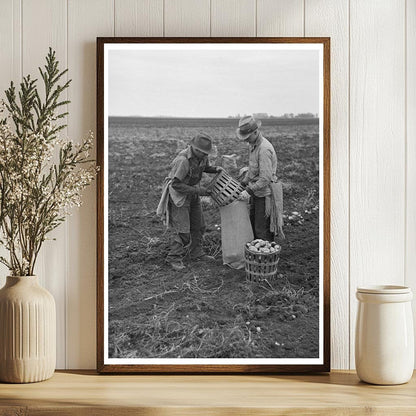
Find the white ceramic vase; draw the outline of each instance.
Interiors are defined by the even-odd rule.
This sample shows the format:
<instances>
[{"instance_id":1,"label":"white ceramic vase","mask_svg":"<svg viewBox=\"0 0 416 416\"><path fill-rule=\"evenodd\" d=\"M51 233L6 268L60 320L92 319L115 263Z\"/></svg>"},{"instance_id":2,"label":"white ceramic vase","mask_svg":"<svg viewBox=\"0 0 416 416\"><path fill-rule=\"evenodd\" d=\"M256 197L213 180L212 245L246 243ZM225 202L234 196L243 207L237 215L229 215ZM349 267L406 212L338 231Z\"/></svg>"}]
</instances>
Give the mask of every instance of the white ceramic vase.
<instances>
[{"instance_id":1,"label":"white ceramic vase","mask_svg":"<svg viewBox=\"0 0 416 416\"><path fill-rule=\"evenodd\" d=\"M53 375L56 364L56 315L54 298L48 291L39 285L37 276L24 276L20 277L8 276L5 285L0 291L0 381L12 383L25 383L36 382L48 379Z\"/></svg>"},{"instance_id":2,"label":"white ceramic vase","mask_svg":"<svg viewBox=\"0 0 416 416\"><path fill-rule=\"evenodd\" d=\"M413 296L410 288L401 286L374 286L366 288L358 288L356 295L359 302L356 329L355 358L356 370L359 378L363 381L368 383L384 385L402 384L408 382L412 376L414 365L414 335L411 302Z\"/></svg>"}]
</instances>

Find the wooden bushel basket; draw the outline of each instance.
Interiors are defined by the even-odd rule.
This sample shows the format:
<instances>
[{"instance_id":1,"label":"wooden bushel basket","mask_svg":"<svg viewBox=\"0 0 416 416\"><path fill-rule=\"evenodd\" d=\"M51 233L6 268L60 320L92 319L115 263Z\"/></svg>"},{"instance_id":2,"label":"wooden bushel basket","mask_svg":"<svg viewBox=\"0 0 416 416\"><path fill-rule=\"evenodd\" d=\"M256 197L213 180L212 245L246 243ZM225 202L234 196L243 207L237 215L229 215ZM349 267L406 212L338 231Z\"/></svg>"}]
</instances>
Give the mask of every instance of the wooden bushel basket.
<instances>
[{"instance_id":1,"label":"wooden bushel basket","mask_svg":"<svg viewBox=\"0 0 416 416\"><path fill-rule=\"evenodd\" d=\"M244 189L242 185L236 180L230 176L227 172L221 171L216 175L208 186L208 188L211 192L211 198L220 206L224 206L229 204L235 201Z\"/></svg>"},{"instance_id":2,"label":"wooden bushel basket","mask_svg":"<svg viewBox=\"0 0 416 416\"><path fill-rule=\"evenodd\" d=\"M247 280L254 281L259 281L274 278L277 273L277 268L280 256L280 252L270 253L256 253L251 251L245 246L245 266L246 276Z\"/></svg>"}]
</instances>

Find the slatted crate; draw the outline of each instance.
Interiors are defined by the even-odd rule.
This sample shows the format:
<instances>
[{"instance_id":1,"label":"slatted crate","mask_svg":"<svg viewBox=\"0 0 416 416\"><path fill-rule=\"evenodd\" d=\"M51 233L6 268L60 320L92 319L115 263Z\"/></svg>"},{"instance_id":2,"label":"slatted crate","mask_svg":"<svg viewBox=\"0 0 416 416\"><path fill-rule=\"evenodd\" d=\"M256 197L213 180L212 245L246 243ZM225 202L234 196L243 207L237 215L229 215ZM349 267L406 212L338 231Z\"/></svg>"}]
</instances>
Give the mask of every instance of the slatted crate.
<instances>
[{"instance_id":1,"label":"slatted crate","mask_svg":"<svg viewBox=\"0 0 416 416\"><path fill-rule=\"evenodd\" d=\"M224 206L229 204L235 201L244 189L242 185L238 181L233 178L225 171L221 171L215 176L207 188L211 191L211 196L214 201L220 206Z\"/></svg>"}]
</instances>

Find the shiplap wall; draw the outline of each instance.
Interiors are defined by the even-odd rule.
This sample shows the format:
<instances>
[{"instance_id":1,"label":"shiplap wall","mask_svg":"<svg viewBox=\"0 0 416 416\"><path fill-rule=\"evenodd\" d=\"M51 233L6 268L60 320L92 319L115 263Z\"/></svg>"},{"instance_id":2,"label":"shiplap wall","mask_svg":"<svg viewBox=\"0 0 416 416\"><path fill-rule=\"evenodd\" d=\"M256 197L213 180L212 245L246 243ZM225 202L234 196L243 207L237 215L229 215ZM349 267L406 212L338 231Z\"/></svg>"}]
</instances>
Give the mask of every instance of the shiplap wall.
<instances>
[{"instance_id":1,"label":"shiplap wall","mask_svg":"<svg viewBox=\"0 0 416 416\"><path fill-rule=\"evenodd\" d=\"M70 114L65 134L77 141L95 126L95 38L101 36L331 36L331 228L331 360L333 369L354 368L354 332L356 312L355 288L360 285L380 283L406 284L416 288L416 0L0 0L0 97L12 79L17 83L25 73L36 73L50 45L55 49L63 67L67 66L72 83L68 93ZM95 263L96 259L95 232L95 185L85 192L84 203L54 235L58 241L47 242L40 257L37 272L42 282L55 296L58 316L58 368L95 368ZM1 284L8 271L1 269Z\"/></svg>"}]
</instances>

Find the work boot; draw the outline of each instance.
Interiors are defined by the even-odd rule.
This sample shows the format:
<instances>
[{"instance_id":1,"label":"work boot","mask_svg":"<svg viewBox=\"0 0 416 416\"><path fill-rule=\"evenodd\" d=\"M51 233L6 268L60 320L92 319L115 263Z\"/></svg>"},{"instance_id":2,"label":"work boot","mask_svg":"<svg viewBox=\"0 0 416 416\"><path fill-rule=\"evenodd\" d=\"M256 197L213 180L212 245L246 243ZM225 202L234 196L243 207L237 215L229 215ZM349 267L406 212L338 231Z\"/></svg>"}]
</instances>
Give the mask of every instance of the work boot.
<instances>
[{"instance_id":1,"label":"work boot","mask_svg":"<svg viewBox=\"0 0 416 416\"><path fill-rule=\"evenodd\" d=\"M186 267L183 263L182 260L179 260L175 261L169 261L167 262L171 267L174 271L182 271L186 269Z\"/></svg>"}]
</instances>

